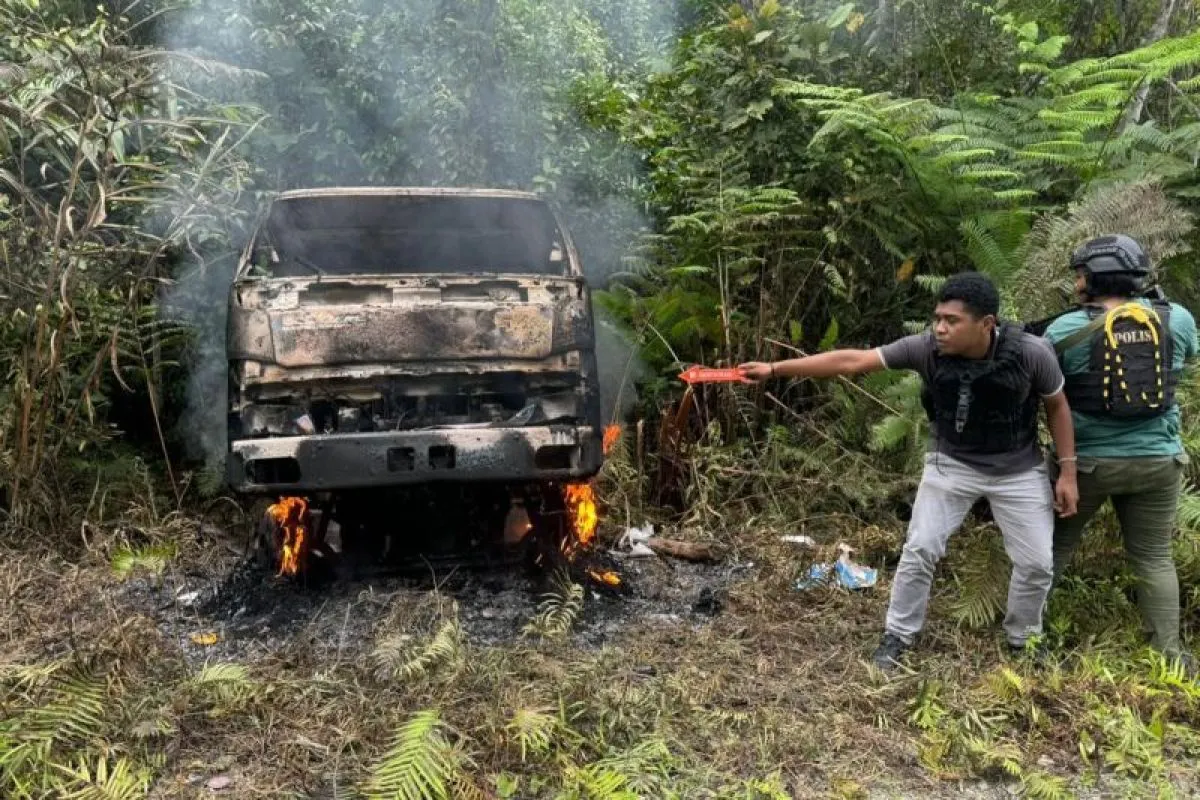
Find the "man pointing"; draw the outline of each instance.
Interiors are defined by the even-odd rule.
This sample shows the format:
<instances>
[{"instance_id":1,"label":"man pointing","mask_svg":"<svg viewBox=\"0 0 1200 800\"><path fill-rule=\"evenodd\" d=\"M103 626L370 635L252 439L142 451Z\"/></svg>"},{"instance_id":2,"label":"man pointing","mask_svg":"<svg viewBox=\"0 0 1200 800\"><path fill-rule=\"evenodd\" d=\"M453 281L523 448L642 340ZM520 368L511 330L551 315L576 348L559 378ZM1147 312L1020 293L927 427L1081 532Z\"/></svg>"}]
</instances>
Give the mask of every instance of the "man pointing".
<instances>
[{"instance_id":1,"label":"man pointing","mask_svg":"<svg viewBox=\"0 0 1200 800\"><path fill-rule=\"evenodd\" d=\"M923 626L935 567L946 551L946 544L977 500L987 498L1013 566L1004 627L1010 648L1018 650L1042 631L1042 614L1053 576L1052 545L1055 509L1063 517L1075 514L1077 498L1074 439L1070 411L1063 392L1064 378L1052 348L1041 338L1025 333L1018 325L998 323L999 295L991 280L979 273L965 273L950 277L938 295L932 328L876 349L847 349L772 363L750 362L740 367L753 382L773 378L821 378L868 373L884 369L906 369L916 371L924 381L922 400L931 424L930 445L891 596L883 638L872 659L877 666L889 671L913 645ZM1045 406L1061 474L1052 489L1037 443L1038 402Z\"/></svg>"}]
</instances>

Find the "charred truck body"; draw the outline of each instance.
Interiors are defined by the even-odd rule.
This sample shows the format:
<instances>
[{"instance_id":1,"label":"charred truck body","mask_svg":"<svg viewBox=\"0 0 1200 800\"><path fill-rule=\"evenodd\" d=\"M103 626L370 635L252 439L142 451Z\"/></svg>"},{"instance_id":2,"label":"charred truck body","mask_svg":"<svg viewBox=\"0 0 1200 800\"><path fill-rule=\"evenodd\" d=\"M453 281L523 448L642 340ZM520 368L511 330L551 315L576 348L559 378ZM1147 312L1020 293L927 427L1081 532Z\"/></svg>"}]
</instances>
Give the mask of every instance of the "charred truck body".
<instances>
[{"instance_id":1,"label":"charred truck body","mask_svg":"<svg viewBox=\"0 0 1200 800\"><path fill-rule=\"evenodd\" d=\"M231 290L227 342L230 375L227 478L234 491L250 494L302 496L440 482L501 482L507 484L578 481L595 475L602 463L599 395L590 294L570 237L547 205L533 194L491 190L338 188L287 192L277 197L244 254Z\"/></svg>"}]
</instances>

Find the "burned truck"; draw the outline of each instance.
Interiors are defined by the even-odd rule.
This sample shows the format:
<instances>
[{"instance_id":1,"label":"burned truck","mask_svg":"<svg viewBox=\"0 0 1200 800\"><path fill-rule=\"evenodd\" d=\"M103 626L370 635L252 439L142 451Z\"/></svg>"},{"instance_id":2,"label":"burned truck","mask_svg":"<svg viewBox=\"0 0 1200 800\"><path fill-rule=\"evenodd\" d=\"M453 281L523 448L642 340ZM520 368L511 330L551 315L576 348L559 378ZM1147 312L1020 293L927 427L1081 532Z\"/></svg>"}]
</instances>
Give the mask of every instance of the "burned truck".
<instances>
[{"instance_id":1,"label":"burned truck","mask_svg":"<svg viewBox=\"0 0 1200 800\"><path fill-rule=\"evenodd\" d=\"M446 497L485 497L486 515L510 519L513 504L539 507L548 487L588 480L602 465L602 437L591 296L569 234L548 205L536 195L511 191L419 188L333 188L284 192L274 200L244 252L231 288L227 336L229 374L227 480L234 492L276 499L271 512L280 520L280 504L293 498L293 508L317 515L310 545L320 548L330 519L335 520L343 542L374 529L404 527L396 518L412 519L411 508L398 512L385 498L388 490L442 486L440 513L448 512Z\"/></svg>"}]
</instances>

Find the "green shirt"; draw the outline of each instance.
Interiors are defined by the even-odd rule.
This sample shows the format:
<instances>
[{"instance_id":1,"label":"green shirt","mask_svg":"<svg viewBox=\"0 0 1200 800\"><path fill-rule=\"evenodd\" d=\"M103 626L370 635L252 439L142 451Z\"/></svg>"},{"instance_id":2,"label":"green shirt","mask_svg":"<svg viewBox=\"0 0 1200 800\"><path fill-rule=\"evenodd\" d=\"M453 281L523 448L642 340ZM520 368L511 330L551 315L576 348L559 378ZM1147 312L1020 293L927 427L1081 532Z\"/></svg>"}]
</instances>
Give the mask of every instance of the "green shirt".
<instances>
[{"instance_id":1,"label":"green shirt","mask_svg":"<svg viewBox=\"0 0 1200 800\"><path fill-rule=\"evenodd\" d=\"M1160 416L1143 420L1119 420L1072 411L1078 455L1096 457L1136 457L1177 455L1183 452L1180 430L1180 412L1177 405ZM1195 318L1186 308L1171 302L1169 325L1174 347L1172 370L1182 370L1185 362L1200 353ZM1088 324L1089 318L1084 310L1067 313L1054 321L1044 333L1051 343L1061 341ZM1090 338L1060 354L1064 375L1080 374L1087 371L1092 345ZM1142 300L1143 305L1150 306L1150 301Z\"/></svg>"}]
</instances>

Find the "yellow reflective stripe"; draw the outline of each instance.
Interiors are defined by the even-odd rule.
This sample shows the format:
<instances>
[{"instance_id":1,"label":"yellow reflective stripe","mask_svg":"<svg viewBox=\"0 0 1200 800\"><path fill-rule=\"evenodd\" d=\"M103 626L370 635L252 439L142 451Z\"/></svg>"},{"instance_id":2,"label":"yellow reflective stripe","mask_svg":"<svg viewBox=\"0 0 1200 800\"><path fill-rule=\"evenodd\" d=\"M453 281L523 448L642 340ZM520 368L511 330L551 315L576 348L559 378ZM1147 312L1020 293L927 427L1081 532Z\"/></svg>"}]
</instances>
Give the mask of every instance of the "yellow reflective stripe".
<instances>
[{"instance_id":1,"label":"yellow reflective stripe","mask_svg":"<svg viewBox=\"0 0 1200 800\"><path fill-rule=\"evenodd\" d=\"M1161 318L1153 308L1148 308L1138 303L1126 303L1109 311L1106 316L1104 329L1108 343L1114 350L1118 347L1114 332L1114 324L1117 319L1124 318L1129 318L1138 323L1150 328L1153 342L1157 347L1160 343L1158 330L1162 325Z\"/></svg>"}]
</instances>

